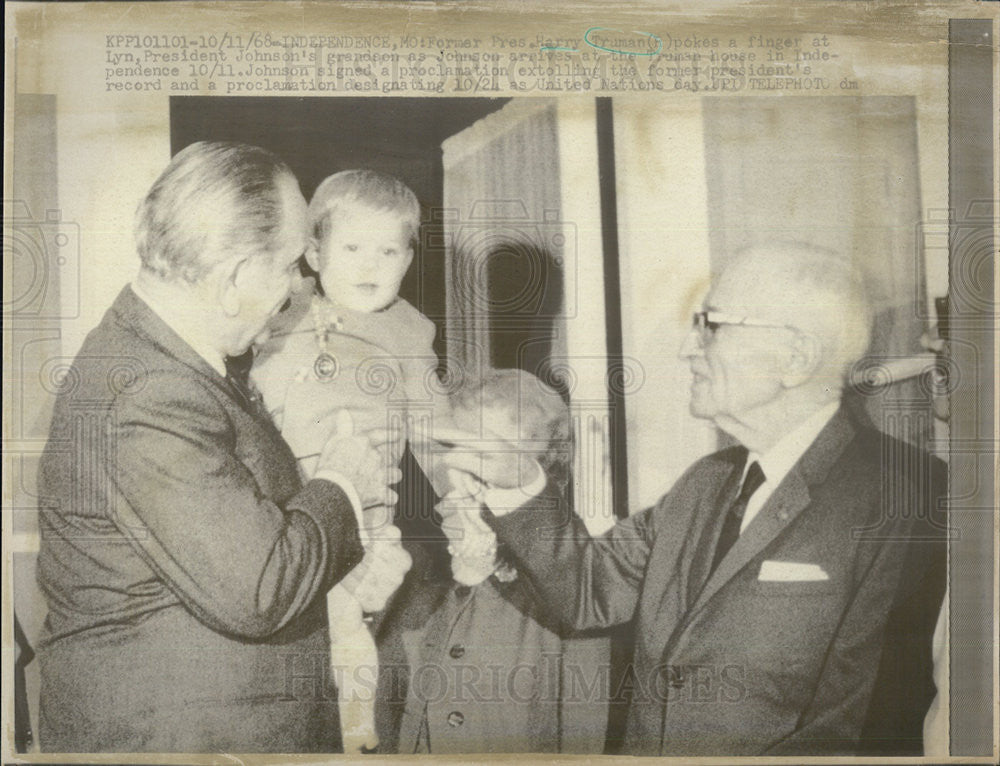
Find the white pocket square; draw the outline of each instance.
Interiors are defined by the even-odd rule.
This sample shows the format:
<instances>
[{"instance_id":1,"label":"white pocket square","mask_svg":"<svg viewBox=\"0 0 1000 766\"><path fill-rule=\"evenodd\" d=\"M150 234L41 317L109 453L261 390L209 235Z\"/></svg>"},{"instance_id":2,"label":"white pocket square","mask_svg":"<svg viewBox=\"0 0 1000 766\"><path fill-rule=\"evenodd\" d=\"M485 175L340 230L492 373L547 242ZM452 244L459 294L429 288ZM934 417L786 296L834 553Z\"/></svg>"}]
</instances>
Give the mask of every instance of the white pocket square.
<instances>
[{"instance_id":1,"label":"white pocket square","mask_svg":"<svg viewBox=\"0 0 1000 766\"><path fill-rule=\"evenodd\" d=\"M758 581L785 582L816 581L825 581L829 579L827 572L817 564L798 562L770 560L766 560L762 563L758 577Z\"/></svg>"}]
</instances>

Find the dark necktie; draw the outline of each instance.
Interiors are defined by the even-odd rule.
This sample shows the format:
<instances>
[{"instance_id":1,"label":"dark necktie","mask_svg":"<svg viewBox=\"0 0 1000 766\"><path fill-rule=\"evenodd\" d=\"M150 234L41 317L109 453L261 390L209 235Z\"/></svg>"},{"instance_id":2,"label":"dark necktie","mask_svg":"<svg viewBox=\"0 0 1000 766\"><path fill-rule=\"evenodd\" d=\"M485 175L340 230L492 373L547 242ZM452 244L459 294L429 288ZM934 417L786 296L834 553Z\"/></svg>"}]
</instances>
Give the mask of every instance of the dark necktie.
<instances>
[{"instance_id":1,"label":"dark necktie","mask_svg":"<svg viewBox=\"0 0 1000 766\"><path fill-rule=\"evenodd\" d=\"M253 354L252 350L238 356L226 357L225 362L227 374L226 379L237 394L238 399L245 410L251 414L258 414L260 410L260 396L250 381L249 376L253 361Z\"/></svg>"},{"instance_id":2,"label":"dark necktie","mask_svg":"<svg viewBox=\"0 0 1000 766\"><path fill-rule=\"evenodd\" d=\"M765 476L758 462L754 461L750 466L739 493L727 512L717 544L711 569L713 573L717 566L739 537L741 524L749 500L754 493L765 481Z\"/></svg>"}]
</instances>

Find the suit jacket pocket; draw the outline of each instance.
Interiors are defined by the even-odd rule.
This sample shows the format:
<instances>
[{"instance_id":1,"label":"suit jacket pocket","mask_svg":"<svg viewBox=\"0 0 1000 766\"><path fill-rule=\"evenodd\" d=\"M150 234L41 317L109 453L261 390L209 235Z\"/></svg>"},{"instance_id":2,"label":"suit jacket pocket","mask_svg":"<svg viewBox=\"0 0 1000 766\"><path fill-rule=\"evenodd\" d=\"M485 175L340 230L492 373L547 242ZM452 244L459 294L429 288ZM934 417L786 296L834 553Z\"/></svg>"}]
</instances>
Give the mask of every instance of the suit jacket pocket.
<instances>
[{"instance_id":1,"label":"suit jacket pocket","mask_svg":"<svg viewBox=\"0 0 1000 766\"><path fill-rule=\"evenodd\" d=\"M804 596L818 596L831 593L836 589L836 582L829 580L773 581L766 581L756 580L754 587L754 592L759 595L771 597Z\"/></svg>"}]
</instances>

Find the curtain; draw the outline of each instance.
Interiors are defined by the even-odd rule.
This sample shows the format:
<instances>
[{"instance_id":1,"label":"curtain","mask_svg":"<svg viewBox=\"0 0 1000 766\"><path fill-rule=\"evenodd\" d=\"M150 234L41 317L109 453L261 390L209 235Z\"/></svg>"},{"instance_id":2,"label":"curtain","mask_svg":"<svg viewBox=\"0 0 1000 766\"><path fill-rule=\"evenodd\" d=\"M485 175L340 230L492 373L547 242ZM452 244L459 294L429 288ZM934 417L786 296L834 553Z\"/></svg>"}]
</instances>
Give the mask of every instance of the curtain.
<instances>
[{"instance_id":1,"label":"curtain","mask_svg":"<svg viewBox=\"0 0 1000 766\"><path fill-rule=\"evenodd\" d=\"M445 231L448 362L450 375L468 374L487 367L521 367L565 393L564 382L549 369L548 359L563 343L562 321L564 236L560 219L560 177L556 102L552 99L515 100L443 142L444 190L443 226Z\"/></svg>"},{"instance_id":2,"label":"curtain","mask_svg":"<svg viewBox=\"0 0 1000 766\"><path fill-rule=\"evenodd\" d=\"M489 368L521 368L558 391L570 405L573 435L572 506L594 535L601 533L614 522L610 417L607 389L614 381L608 368L605 332L604 266L594 98L516 99L443 142L444 206L442 225L445 232L448 382L453 387Z\"/></svg>"}]
</instances>

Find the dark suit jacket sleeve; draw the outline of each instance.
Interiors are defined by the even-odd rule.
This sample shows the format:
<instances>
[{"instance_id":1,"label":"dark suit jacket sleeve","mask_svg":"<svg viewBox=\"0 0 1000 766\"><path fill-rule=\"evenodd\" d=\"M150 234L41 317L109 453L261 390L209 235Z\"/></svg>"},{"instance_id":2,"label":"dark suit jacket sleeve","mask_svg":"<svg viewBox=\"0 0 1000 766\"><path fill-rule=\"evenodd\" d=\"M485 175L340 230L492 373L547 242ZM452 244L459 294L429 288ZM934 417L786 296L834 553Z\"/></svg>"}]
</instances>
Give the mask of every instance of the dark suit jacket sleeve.
<instances>
[{"instance_id":1,"label":"dark suit jacket sleeve","mask_svg":"<svg viewBox=\"0 0 1000 766\"><path fill-rule=\"evenodd\" d=\"M606 627L626 622L633 617L654 536L654 509L650 509L621 521L605 534L593 539L582 521L561 502L551 486L540 498L525 508L499 517L484 510L484 518L496 532L499 540L509 546L520 571L524 571L549 608L556 612L564 626L570 629L584 629Z\"/></svg>"},{"instance_id":2,"label":"dark suit jacket sleeve","mask_svg":"<svg viewBox=\"0 0 1000 766\"><path fill-rule=\"evenodd\" d=\"M265 637L287 624L359 561L363 553L353 512L346 496L331 482L311 481L281 508L262 494L251 472L235 455L235 432L219 400L197 382L153 374L140 393L119 399L113 413L109 480L119 489L113 519L156 571L203 622L220 631L247 637ZM261 454L258 459L266 462L273 456Z\"/></svg>"}]
</instances>

